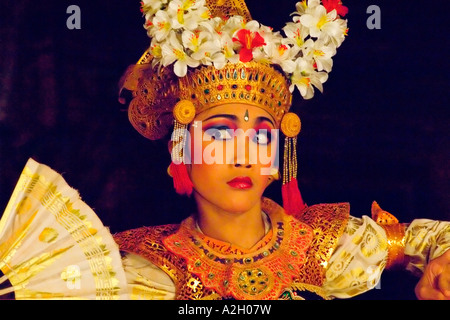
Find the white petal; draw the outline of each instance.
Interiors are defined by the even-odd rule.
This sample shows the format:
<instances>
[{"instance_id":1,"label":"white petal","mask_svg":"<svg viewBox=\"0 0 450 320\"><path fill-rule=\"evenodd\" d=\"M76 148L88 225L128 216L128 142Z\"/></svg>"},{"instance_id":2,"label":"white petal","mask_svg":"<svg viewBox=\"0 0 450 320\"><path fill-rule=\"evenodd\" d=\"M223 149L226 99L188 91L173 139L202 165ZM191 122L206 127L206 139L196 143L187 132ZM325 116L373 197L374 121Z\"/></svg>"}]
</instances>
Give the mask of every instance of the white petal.
<instances>
[{"instance_id":1,"label":"white petal","mask_svg":"<svg viewBox=\"0 0 450 320\"><path fill-rule=\"evenodd\" d=\"M258 31L258 30L260 26L259 22L255 20L253 20L246 23L245 28L246 29L253 31Z\"/></svg>"},{"instance_id":2,"label":"white petal","mask_svg":"<svg viewBox=\"0 0 450 320\"><path fill-rule=\"evenodd\" d=\"M181 61L177 61L174 65L174 73L179 77L183 77L186 75L187 71L187 66L185 62Z\"/></svg>"},{"instance_id":3,"label":"white petal","mask_svg":"<svg viewBox=\"0 0 450 320\"><path fill-rule=\"evenodd\" d=\"M312 15L306 14L302 16L301 16L300 20L301 24L307 27L311 27L315 25L316 24L316 20Z\"/></svg>"}]
</instances>

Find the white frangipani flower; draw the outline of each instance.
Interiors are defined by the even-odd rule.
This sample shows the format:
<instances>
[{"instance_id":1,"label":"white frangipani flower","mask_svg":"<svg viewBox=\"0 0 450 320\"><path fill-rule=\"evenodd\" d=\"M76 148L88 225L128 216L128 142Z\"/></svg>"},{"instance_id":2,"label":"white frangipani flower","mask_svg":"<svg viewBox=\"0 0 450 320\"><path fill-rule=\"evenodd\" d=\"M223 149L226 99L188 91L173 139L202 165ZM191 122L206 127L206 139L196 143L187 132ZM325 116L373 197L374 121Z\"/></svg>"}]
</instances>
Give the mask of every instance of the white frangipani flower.
<instances>
[{"instance_id":1,"label":"white frangipani flower","mask_svg":"<svg viewBox=\"0 0 450 320\"><path fill-rule=\"evenodd\" d=\"M298 58L296 61L296 67L291 77L291 83L290 87L291 93L296 86L304 99L309 99L313 97L314 93L314 87L315 87L322 92L323 88L322 84L328 79L328 74L325 72L319 72L315 71L310 62L306 59L302 58Z\"/></svg>"},{"instance_id":2,"label":"white frangipani flower","mask_svg":"<svg viewBox=\"0 0 450 320\"><path fill-rule=\"evenodd\" d=\"M338 19L337 10L331 10L328 14L325 7L321 5L318 5L313 8L307 10L305 14L301 16L299 20L309 31L311 37L321 40L325 43L333 43L337 47L341 44L345 37L347 28L344 20Z\"/></svg>"},{"instance_id":3,"label":"white frangipani flower","mask_svg":"<svg viewBox=\"0 0 450 320\"><path fill-rule=\"evenodd\" d=\"M152 21L152 24L148 31L149 32L149 36L156 39L157 41L161 41L167 38L172 29L172 19L166 11L159 10L155 15Z\"/></svg>"},{"instance_id":4,"label":"white frangipani flower","mask_svg":"<svg viewBox=\"0 0 450 320\"><path fill-rule=\"evenodd\" d=\"M220 51L220 41L217 39L212 39L211 34L205 31L194 33L188 30L182 33L182 39L184 47L189 49L193 52L189 55L195 60L198 60L201 64L206 65L211 65L216 58L218 64L221 60L221 58L214 54Z\"/></svg>"},{"instance_id":5,"label":"white frangipani flower","mask_svg":"<svg viewBox=\"0 0 450 320\"><path fill-rule=\"evenodd\" d=\"M145 16L147 20L150 16L152 16L163 7L163 5L167 4L168 0L142 0L141 3L141 12L145 13Z\"/></svg>"},{"instance_id":6,"label":"white frangipani flower","mask_svg":"<svg viewBox=\"0 0 450 320\"><path fill-rule=\"evenodd\" d=\"M233 37L236 32L241 29L245 29L246 24L243 17L239 16L233 16L226 20L226 21L222 29L222 32L226 33Z\"/></svg>"},{"instance_id":7,"label":"white frangipani flower","mask_svg":"<svg viewBox=\"0 0 450 320\"><path fill-rule=\"evenodd\" d=\"M219 17L213 17L213 18L202 21L199 23L199 27L204 29L211 33L215 37L219 37L222 33L222 29L226 22Z\"/></svg>"},{"instance_id":8,"label":"white frangipani flower","mask_svg":"<svg viewBox=\"0 0 450 320\"><path fill-rule=\"evenodd\" d=\"M233 48L234 44L232 39L230 35L226 33L222 33L220 40L221 53L226 61L228 61L232 63L236 63L239 62L239 54L235 52Z\"/></svg>"},{"instance_id":9,"label":"white frangipani flower","mask_svg":"<svg viewBox=\"0 0 450 320\"><path fill-rule=\"evenodd\" d=\"M281 41L279 42L272 42L265 46L264 50L272 63L280 65L283 70L287 73L291 73L294 71L296 64L292 59L296 54L298 52L297 48L289 46L287 41Z\"/></svg>"},{"instance_id":10,"label":"white frangipani flower","mask_svg":"<svg viewBox=\"0 0 450 320\"><path fill-rule=\"evenodd\" d=\"M194 30L198 27L198 23L202 20L205 20L209 18L209 10L205 7L200 7L201 2L198 2L194 0L172 0L169 4L167 11L172 18L172 22L174 29L179 29L184 28L188 30Z\"/></svg>"},{"instance_id":11,"label":"white frangipani flower","mask_svg":"<svg viewBox=\"0 0 450 320\"><path fill-rule=\"evenodd\" d=\"M334 28L325 34L326 36L324 37L325 42L327 42L326 39L330 41L334 44L335 48L338 48L342 43L347 35L348 28L347 27L347 21L342 19L339 19L333 22L335 23L333 24Z\"/></svg>"},{"instance_id":12,"label":"white frangipani flower","mask_svg":"<svg viewBox=\"0 0 450 320\"><path fill-rule=\"evenodd\" d=\"M165 42L161 47L162 51L162 65L167 66L174 63L174 73L179 77L183 77L186 75L188 66L194 68L200 64L199 61L192 58L186 53L184 48L177 38L176 33L172 31L169 36L169 41Z\"/></svg>"},{"instance_id":13,"label":"white frangipani flower","mask_svg":"<svg viewBox=\"0 0 450 320\"><path fill-rule=\"evenodd\" d=\"M155 58L153 59L157 60L162 58L162 51L161 44L154 38L151 43L150 48L150 50L149 48L151 55Z\"/></svg>"},{"instance_id":14,"label":"white frangipani flower","mask_svg":"<svg viewBox=\"0 0 450 320\"><path fill-rule=\"evenodd\" d=\"M313 59L315 63L316 69L319 71L325 71L330 72L332 68L333 62L332 58L336 52L334 46L326 46L322 40L313 41L312 39L308 39L304 46L303 52L303 56L307 59Z\"/></svg>"},{"instance_id":15,"label":"white frangipani flower","mask_svg":"<svg viewBox=\"0 0 450 320\"><path fill-rule=\"evenodd\" d=\"M262 37L267 45L270 44L274 44L278 45L279 44L283 41L283 37L281 36L280 32L273 32L272 28L267 26L261 25L258 32Z\"/></svg>"},{"instance_id":16,"label":"white frangipani flower","mask_svg":"<svg viewBox=\"0 0 450 320\"><path fill-rule=\"evenodd\" d=\"M260 24L259 22L255 20L252 20L244 24L244 27L240 29L246 29L254 32L258 32L262 30L260 28Z\"/></svg>"},{"instance_id":17,"label":"white frangipani flower","mask_svg":"<svg viewBox=\"0 0 450 320\"><path fill-rule=\"evenodd\" d=\"M185 48L189 49L194 53L198 51L201 45L207 41L208 39L209 34L205 32L195 32L195 33L189 30L185 30L182 34L181 36L182 42Z\"/></svg>"},{"instance_id":18,"label":"white frangipani flower","mask_svg":"<svg viewBox=\"0 0 450 320\"><path fill-rule=\"evenodd\" d=\"M321 35L322 31L326 31L330 27L330 23L336 19L337 15L336 11L334 10L328 13L324 6L319 5L308 11L298 19L305 27L309 28L309 32L311 36L317 38Z\"/></svg>"},{"instance_id":19,"label":"white frangipani flower","mask_svg":"<svg viewBox=\"0 0 450 320\"><path fill-rule=\"evenodd\" d=\"M292 13L293 17L294 15L293 20L295 23L300 22L300 17L306 14L313 12L314 10L317 6L321 6L321 1L319 0L301 0L303 1L297 3L296 6L296 11Z\"/></svg>"},{"instance_id":20,"label":"white frangipani flower","mask_svg":"<svg viewBox=\"0 0 450 320\"><path fill-rule=\"evenodd\" d=\"M306 38L309 36L308 29L301 24L302 23L296 23L290 22L289 21L283 29L283 30L291 44L295 46L300 50L304 44Z\"/></svg>"},{"instance_id":21,"label":"white frangipani flower","mask_svg":"<svg viewBox=\"0 0 450 320\"><path fill-rule=\"evenodd\" d=\"M303 0L301 1L296 3L296 12L293 14L297 14L301 15L305 13L307 8L308 8L307 0ZM296 18L294 18L294 21L296 21Z\"/></svg>"}]
</instances>

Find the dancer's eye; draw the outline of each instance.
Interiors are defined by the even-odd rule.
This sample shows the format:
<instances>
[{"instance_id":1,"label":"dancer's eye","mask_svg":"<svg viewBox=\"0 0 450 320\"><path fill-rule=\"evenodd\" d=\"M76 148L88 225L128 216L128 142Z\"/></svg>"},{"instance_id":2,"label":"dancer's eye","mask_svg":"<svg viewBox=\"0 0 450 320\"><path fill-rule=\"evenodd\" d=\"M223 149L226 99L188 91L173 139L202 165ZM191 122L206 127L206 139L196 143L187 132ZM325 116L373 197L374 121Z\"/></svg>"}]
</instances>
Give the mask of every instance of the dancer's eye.
<instances>
[{"instance_id":1,"label":"dancer's eye","mask_svg":"<svg viewBox=\"0 0 450 320\"><path fill-rule=\"evenodd\" d=\"M213 127L206 130L205 133L209 135L213 140L223 141L232 139L233 135L233 130L225 126L220 126L218 127Z\"/></svg>"},{"instance_id":2,"label":"dancer's eye","mask_svg":"<svg viewBox=\"0 0 450 320\"><path fill-rule=\"evenodd\" d=\"M262 145L266 145L270 144L271 140L271 134L269 130L265 129L260 129L255 135L253 138L253 140L254 142Z\"/></svg>"}]
</instances>

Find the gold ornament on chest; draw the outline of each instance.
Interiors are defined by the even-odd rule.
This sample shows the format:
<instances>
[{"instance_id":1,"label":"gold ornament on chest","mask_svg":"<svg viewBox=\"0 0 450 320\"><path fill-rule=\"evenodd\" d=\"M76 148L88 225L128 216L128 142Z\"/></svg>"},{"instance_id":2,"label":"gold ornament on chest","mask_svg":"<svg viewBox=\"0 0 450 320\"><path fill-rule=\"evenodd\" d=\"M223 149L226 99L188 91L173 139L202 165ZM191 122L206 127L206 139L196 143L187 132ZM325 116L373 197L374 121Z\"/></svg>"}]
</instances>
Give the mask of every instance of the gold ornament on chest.
<instances>
[{"instance_id":1,"label":"gold ornament on chest","mask_svg":"<svg viewBox=\"0 0 450 320\"><path fill-rule=\"evenodd\" d=\"M255 268L253 269L248 269L241 272L238 277L238 286L245 294L254 295L260 294L265 291L268 287L269 283L269 276L259 268Z\"/></svg>"},{"instance_id":2,"label":"gold ornament on chest","mask_svg":"<svg viewBox=\"0 0 450 320\"><path fill-rule=\"evenodd\" d=\"M187 272L199 278L205 288L214 291L222 297L232 297L236 299L277 299L281 293L298 275L306 257L306 252L312 238L312 230L306 225L289 217L284 216L284 221L276 217L271 217L273 230L259 248L251 252L243 252L239 254L225 254L210 247L211 243L202 238L197 232L191 219L186 220L176 234L170 236L163 241L169 250L185 259Z\"/></svg>"}]
</instances>

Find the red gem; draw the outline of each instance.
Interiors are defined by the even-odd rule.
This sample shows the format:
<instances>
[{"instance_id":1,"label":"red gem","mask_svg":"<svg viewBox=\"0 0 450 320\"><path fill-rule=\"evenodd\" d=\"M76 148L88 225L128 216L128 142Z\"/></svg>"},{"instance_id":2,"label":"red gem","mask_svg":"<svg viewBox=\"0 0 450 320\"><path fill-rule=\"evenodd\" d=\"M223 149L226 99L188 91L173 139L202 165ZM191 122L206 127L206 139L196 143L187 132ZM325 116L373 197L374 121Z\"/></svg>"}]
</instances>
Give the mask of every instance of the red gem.
<instances>
[{"instance_id":1,"label":"red gem","mask_svg":"<svg viewBox=\"0 0 450 320\"><path fill-rule=\"evenodd\" d=\"M218 85L217 88L218 90L222 90L223 89L223 85Z\"/></svg>"},{"instance_id":2,"label":"red gem","mask_svg":"<svg viewBox=\"0 0 450 320\"><path fill-rule=\"evenodd\" d=\"M251 85L246 85L245 88L248 92L249 91L251 90Z\"/></svg>"}]
</instances>

